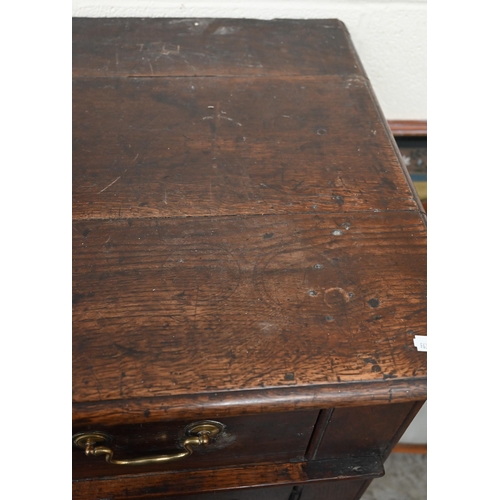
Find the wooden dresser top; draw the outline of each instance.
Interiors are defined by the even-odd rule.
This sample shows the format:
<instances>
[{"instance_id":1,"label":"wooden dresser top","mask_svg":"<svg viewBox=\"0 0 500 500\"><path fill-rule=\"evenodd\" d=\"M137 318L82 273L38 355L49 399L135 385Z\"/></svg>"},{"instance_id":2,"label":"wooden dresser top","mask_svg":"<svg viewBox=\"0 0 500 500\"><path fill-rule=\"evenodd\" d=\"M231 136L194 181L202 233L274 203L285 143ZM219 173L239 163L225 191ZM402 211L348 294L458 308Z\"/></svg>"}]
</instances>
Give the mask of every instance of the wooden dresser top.
<instances>
[{"instance_id":1,"label":"wooden dresser top","mask_svg":"<svg viewBox=\"0 0 500 500\"><path fill-rule=\"evenodd\" d=\"M74 19L73 126L73 341L74 418L76 423L109 422L121 415L131 423L147 416L153 420L183 414L224 414L426 399L426 354L413 347L414 335L426 335L426 232L424 216L387 125L343 23L336 20L276 21L193 19Z\"/></svg>"}]
</instances>

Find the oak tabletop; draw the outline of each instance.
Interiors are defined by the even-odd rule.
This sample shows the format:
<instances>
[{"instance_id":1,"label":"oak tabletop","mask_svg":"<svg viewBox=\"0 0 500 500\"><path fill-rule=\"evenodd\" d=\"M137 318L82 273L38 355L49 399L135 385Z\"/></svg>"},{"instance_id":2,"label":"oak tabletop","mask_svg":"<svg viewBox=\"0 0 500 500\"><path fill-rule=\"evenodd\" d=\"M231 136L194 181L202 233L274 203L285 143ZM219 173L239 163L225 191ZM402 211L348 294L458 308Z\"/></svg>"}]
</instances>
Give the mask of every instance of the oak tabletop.
<instances>
[{"instance_id":1,"label":"oak tabletop","mask_svg":"<svg viewBox=\"0 0 500 500\"><path fill-rule=\"evenodd\" d=\"M426 219L373 91L343 24L336 20L74 19L73 128L73 377L75 422L83 423L120 413L133 419L146 412L154 419L181 411L254 412L320 407L326 402L347 405L426 399L426 352L416 351L414 335L426 335Z\"/></svg>"}]
</instances>

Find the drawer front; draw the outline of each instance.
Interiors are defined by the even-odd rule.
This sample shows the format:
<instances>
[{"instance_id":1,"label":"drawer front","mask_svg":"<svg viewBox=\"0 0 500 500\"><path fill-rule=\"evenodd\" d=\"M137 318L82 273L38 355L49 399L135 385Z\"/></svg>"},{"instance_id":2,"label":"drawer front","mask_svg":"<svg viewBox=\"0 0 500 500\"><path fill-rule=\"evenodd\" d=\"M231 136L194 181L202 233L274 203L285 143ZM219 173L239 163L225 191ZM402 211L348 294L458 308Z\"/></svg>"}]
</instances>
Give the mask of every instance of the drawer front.
<instances>
[{"instance_id":1,"label":"drawer front","mask_svg":"<svg viewBox=\"0 0 500 500\"><path fill-rule=\"evenodd\" d=\"M283 499L290 492L289 500L296 500L305 492L309 492L309 485L325 479L332 483L329 491L335 491L337 500L354 500L357 489L353 490L349 485L367 483L371 479L382 476L384 472L380 458L372 457L327 460L286 463L276 463L246 464L238 466L181 471L169 471L145 474L134 474L74 481L73 486L73 500L151 500L184 498L188 500L199 498L214 498L241 500L256 498ZM317 490L311 488L312 495Z\"/></svg>"},{"instance_id":2,"label":"drawer front","mask_svg":"<svg viewBox=\"0 0 500 500\"><path fill-rule=\"evenodd\" d=\"M168 498L238 500L246 500L266 498L281 500L307 500L333 498L337 500L356 500L370 480L383 475L383 461L422 404L421 402L329 409L319 411L299 411L220 418L224 428L214 441L204 446L197 446L191 456L165 464L133 466L108 464L102 456L86 456L82 449L74 449L74 476L73 495L74 500L111 499L115 500L128 499L155 500ZM179 453L186 428L194 422L179 421L117 426L95 430L106 432L114 438L109 445L117 459Z\"/></svg>"},{"instance_id":3,"label":"drawer front","mask_svg":"<svg viewBox=\"0 0 500 500\"><path fill-rule=\"evenodd\" d=\"M225 427L208 445L193 447L193 455L172 462L150 465L116 465L107 463L104 456L86 456L84 450L73 446L73 478L78 479L170 470L184 470L231 466L248 463L277 462L291 462L299 460L305 455L318 415L318 411L290 412L253 415L215 419ZM100 428L79 429L75 432L100 431L112 438L106 446L113 450L113 458L120 460L179 453L183 450L182 443L186 437L185 429L194 421L172 421L147 424L128 425Z\"/></svg>"},{"instance_id":4,"label":"drawer front","mask_svg":"<svg viewBox=\"0 0 500 500\"><path fill-rule=\"evenodd\" d=\"M392 447L411 421L412 416L423 403L412 403L403 403L365 406L349 408L336 408L332 412L321 440L313 458L317 460L347 456L359 456L374 453L384 457L387 451Z\"/></svg>"}]
</instances>

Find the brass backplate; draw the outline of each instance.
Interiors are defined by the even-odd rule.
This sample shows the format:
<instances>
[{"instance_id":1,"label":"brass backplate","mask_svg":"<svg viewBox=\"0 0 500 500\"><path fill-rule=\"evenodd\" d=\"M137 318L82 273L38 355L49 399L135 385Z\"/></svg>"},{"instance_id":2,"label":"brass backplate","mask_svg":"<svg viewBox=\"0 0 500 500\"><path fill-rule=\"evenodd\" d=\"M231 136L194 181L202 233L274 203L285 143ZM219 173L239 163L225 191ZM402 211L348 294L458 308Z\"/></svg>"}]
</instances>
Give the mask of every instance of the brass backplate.
<instances>
[{"instance_id":1,"label":"brass backplate","mask_svg":"<svg viewBox=\"0 0 500 500\"><path fill-rule=\"evenodd\" d=\"M73 435L73 442L76 446L80 448L85 449L88 444L99 444L108 443L112 440L107 434L97 431L93 432L81 433Z\"/></svg>"},{"instance_id":2,"label":"brass backplate","mask_svg":"<svg viewBox=\"0 0 500 500\"><path fill-rule=\"evenodd\" d=\"M202 433L209 433L212 438L224 430L224 425L219 422L213 421L202 421L198 422L195 422L189 425L185 429L185 434L189 436L196 436Z\"/></svg>"}]
</instances>

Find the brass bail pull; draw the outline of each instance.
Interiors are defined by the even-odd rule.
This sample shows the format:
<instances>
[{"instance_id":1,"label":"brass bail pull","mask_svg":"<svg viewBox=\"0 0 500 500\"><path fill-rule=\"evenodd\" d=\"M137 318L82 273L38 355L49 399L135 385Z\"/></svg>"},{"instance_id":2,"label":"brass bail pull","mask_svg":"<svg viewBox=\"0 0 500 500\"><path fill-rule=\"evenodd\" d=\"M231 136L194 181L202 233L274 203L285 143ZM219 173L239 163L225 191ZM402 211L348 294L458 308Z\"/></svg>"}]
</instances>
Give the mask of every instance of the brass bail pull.
<instances>
[{"instance_id":1,"label":"brass bail pull","mask_svg":"<svg viewBox=\"0 0 500 500\"><path fill-rule=\"evenodd\" d=\"M118 459L114 458L114 452L111 448L107 446L111 440L110 436L98 431L78 434L73 436L73 441L76 446L85 450L86 456L95 456L104 455L107 462L111 464L120 465L148 465L174 461L190 456L193 452L193 446L207 446L224 428L222 423L211 421L205 421L192 424L185 429L186 438L181 444L182 450L177 453L147 457L142 457L126 459Z\"/></svg>"}]
</instances>

